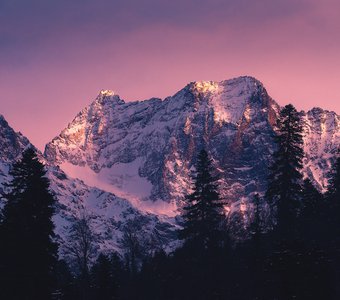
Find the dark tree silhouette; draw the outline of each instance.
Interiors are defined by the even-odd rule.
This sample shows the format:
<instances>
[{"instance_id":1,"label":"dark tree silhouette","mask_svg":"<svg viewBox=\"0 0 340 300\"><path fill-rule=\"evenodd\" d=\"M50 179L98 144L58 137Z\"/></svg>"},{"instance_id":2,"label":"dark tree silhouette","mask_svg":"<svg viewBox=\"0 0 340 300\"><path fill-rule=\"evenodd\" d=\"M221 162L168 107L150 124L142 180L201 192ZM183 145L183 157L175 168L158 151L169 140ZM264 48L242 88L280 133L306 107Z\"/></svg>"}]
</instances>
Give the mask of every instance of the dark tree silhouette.
<instances>
[{"instance_id":1,"label":"dark tree silhouette","mask_svg":"<svg viewBox=\"0 0 340 300\"><path fill-rule=\"evenodd\" d=\"M213 174L215 170L212 165L212 162L205 150L201 150L198 156L198 160L196 166L196 171L193 177L194 184L193 188L193 192L186 197L187 202L185 207L183 216L184 222L184 228L180 232L180 237L190 244L192 242L205 248L215 245L221 240L223 234L221 227L225 219L225 215L223 213L223 201L220 199L217 182L218 178Z\"/></svg>"},{"instance_id":2,"label":"dark tree silhouette","mask_svg":"<svg viewBox=\"0 0 340 300\"><path fill-rule=\"evenodd\" d=\"M95 254L95 236L91 228L91 218L85 210L81 214L80 218L75 221L70 229L68 239L63 247L64 254L72 259L78 271L82 276L87 277L89 276L90 263L91 259Z\"/></svg>"},{"instance_id":3,"label":"dark tree silhouette","mask_svg":"<svg viewBox=\"0 0 340 300\"><path fill-rule=\"evenodd\" d=\"M113 272L112 265L109 257L103 254L100 254L96 262L92 268L91 272L92 284L92 294L94 299L99 299L104 300L113 299L115 290L118 287L115 285Z\"/></svg>"},{"instance_id":4,"label":"dark tree silhouette","mask_svg":"<svg viewBox=\"0 0 340 300\"><path fill-rule=\"evenodd\" d=\"M302 189L302 176L300 172L302 168L302 161L304 154L303 150L302 127L301 117L292 104L288 104L281 110L278 125L278 134L276 138L277 144L277 150L274 154L274 162L270 169L270 173L268 187L266 195L267 200L276 208L277 214L277 227L282 236L291 236L296 228L294 222L298 210L300 205Z\"/></svg>"},{"instance_id":5,"label":"dark tree silhouette","mask_svg":"<svg viewBox=\"0 0 340 300\"><path fill-rule=\"evenodd\" d=\"M292 105L287 105L282 109L278 123L277 150L274 154L274 162L270 170L271 172L266 196L276 211L277 225L270 237L267 264L269 285L272 289L271 299L290 299L295 297L299 299L316 299L325 298L330 299L331 289L330 271L327 256L318 243L319 237L318 230L321 228L318 223L321 210L319 208L321 197L310 181L303 182L301 172L303 155L302 122L299 114Z\"/></svg>"},{"instance_id":6,"label":"dark tree silhouette","mask_svg":"<svg viewBox=\"0 0 340 300\"><path fill-rule=\"evenodd\" d=\"M53 215L55 200L49 190L49 181L45 176L46 172L43 164L39 160L34 150L30 148L24 152L22 157L13 167L10 171L11 180L7 185L7 192L4 196L6 202L3 211L3 217L0 228L1 240L1 247L0 262L3 287L0 291L3 295L2 299L50 299L53 288L53 274L56 261L57 251L57 246L53 239L54 235L53 231L54 227L53 223L51 219Z\"/></svg>"}]
</instances>

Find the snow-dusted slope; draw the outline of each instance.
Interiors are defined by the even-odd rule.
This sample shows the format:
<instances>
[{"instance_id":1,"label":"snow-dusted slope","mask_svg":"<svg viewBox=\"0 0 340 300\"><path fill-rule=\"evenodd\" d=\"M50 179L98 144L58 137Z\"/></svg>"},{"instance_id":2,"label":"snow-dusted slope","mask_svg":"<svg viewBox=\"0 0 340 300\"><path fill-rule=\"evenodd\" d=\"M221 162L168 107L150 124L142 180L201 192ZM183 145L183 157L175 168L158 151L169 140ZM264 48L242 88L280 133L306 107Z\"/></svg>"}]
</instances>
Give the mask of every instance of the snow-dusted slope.
<instances>
[{"instance_id":1,"label":"snow-dusted slope","mask_svg":"<svg viewBox=\"0 0 340 300\"><path fill-rule=\"evenodd\" d=\"M241 204L246 205L248 196L255 191L265 191L268 164L275 146L273 140L274 131L279 105L269 96L261 83L252 77L241 77L220 82L192 82L173 96L163 100L154 98L149 100L126 103L111 91L102 91L92 104L80 112L62 133L46 146L45 157L51 163L60 165L65 172L76 178L80 178L88 184L114 193L129 200L137 206L170 214L175 214L176 204L180 203L190 186L189 174L199 150L204 146L210 152L221 175L222 194L232 207L238 209ZM305 161L305 173L324 189L326 183L324 175L328 172L331 158L339 144L339 118L335 113L314 109L304 115L306 121L305 132L305 146L307 153Z\"/></svg>"},{"instance_id":2,"label":"snow-dusted slope","mask_svg":"<svg viewBox=\"0 0 340 300\"><path fill-rule=\"evenodd\" d=\"M336 152L340 145L340 117L335 112L324 110L320 108L315 108L303 114L304 126L304 146L305 152L304 167L305 175L313 179L315 183L322 192L327 188L327 171L330 171L331 164L334 159Z\"/></svg>"},{"instance_id":3,"label":"snow-dusted slope","mask_svg":"<svg viewBox=\"0 0 340 300\"><path fill-rule=\"evenodd\" d=\"M143 235L146 240L153 239L160 239L159 246L167 250L174 248L176 243L174 230L176 229L173 219L160 215L157 216L146 212L142 212L132 206L130 202L124 199L118 197L111 193L105 192L97 188L88 186L78 179L73 179L69 177L57 166L46 164L47 174L51 183L51 189L57 200L56 213L54 217L54 222L56 226L55 230L61 246L60 253L63 254L64 245L68 243L68 239L70 228L74 222L85 214L89 217L91 226L95 235L98 250L104 251L109 250L114 250L121 251L121 246L119 242L123 235L124 229L128 222L133 220L143 225ZM28 147L32 147L29 141L19 133L15 132L8 124L2 116L0 116L0 191L2 191L3 183L10 180L8 173L11 166L16 160L20 158L22 152ZM3 200L0 196L0 207L3 207ZM42 155L39 155L43 163L46 163Z\"/></svg>"},{"instance_id":4,"label":"snow-dusted slope","mask_svg":"<svg viewBox=\"0 0 340 300\"><path fill-rule=\"evenodd\" d=\"M58 201L57 210L54 221L61 247L60 250L62 255L65 246L69 241L70 228L74 222L85 215L90 219L90 225L95 237L98 250L103 251L121 251L121 241L125 228L129 221L143 224L143 237L146 241L152 239L160 239L158 247L162 248L167 251L173 249L177 244L175 231L177 227L174 219L161 215L156 215L138 210L130 202L125 199L120 198L111 193L106 192L97 188L88 186L78 179L74 179L67 177L65 173L57 166L47 166L48 172L48 176L51 182L51 189Z\"/></svg>"}]
</instances>

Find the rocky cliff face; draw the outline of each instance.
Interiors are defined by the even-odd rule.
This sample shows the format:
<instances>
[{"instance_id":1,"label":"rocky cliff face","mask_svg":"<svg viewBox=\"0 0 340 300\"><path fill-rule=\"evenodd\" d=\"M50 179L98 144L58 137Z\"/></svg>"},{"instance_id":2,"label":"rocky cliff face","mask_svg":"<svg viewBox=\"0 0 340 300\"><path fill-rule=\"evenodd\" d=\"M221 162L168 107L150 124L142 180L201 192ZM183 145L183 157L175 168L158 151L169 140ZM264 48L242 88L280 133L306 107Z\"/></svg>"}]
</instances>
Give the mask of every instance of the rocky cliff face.
<instances>
[{"instance_id":1,"label":"rocky cliff face","mask_svg":"<svg viewBox=\"0 0 340 300\"><path fill-rule=\"evenodd\" d=\"M304 124L304 147L305 151L304 166L304 171L305 175L311 178L320 191L325 191L328 183L327 176L335 156L336 152L340 145L340 117L335 112L324 110L320 108L314 108L306 113L302 112Z\"/></svg>"},{"instance_id":2,"label":"rocky cliff face","mask_svg":"<svg viewBox=\"0 0 340 300\"><path fill-rule=\"evenodd\" d=\"M26 147L31 146L30 142L20 133L13 130L2 115L0 115L0 192L2 192L3 188L2 186L3 182L7 180L8 172L11 164L20 156L22 152Z\"/></svg>"},{"instance_id":3,"label":"rocky cliff face","mask_svg":"<svg viewBox=\"0 0 340 300\"><path fill-rule=\"evenodd\" d=\"M0 159L3 164L8 163L12 163L17 157L21 155L22 151L28 146L32 146L26 137L25 137L19 132L15 132L9 125L5 119L1 114L0 117Z\"/></svg>"},{"instance_id":4,"label":"rocky cliff face","mask_svg":"<svg viewBox=\"0 0 340 300\"><path fill-rule=\"evenodd\" d=\"M102 91L95 101L81 112L76 117L60 135L47 144L45 154L47 160L54 164L59 164L64 171L74 177L82 179L90 185L96 186L130 200L133 204L143 206L146 200L155 201L154 208L151 202L147 202L150 209L158 209L160 201L164 203L162 212L172 214L190 188L189 174L199 150L204 147L209 151L221 176L221 193L230 204L231 209L239 209L242 204L246 205L250 195L255 191L263 192L265 190L268 166L275 147L273 139L277 117L280 107L267 93L263 85L257 80L251 77L241 77L235 79L219 82L197 82L191 83L174 95L163 100L157 99L126 103L110 91ZM333 112L314 109L306 113L302 113L305 123L305 144L306 154L304 171L306 176L310 177L321 190L325 188L327 182L326 177L332 157L339 144L339 117Z\"/></svg>"}]
</instances>

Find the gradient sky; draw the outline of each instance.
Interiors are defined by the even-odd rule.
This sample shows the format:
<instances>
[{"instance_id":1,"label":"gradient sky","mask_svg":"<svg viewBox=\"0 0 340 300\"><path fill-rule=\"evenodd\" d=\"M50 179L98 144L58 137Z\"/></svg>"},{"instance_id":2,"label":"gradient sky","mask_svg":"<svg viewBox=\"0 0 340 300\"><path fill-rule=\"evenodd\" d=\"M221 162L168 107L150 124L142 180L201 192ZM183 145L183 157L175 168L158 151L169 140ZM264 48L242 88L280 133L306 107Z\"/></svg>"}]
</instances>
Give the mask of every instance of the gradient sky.
<instances>
[{"instance_id":1,"label":"gradient sky","mask_svg":"<svg viewBox=\"0 0 340 300\"><path fill-rule=\"evenodd\" d=\"M340 1L334 0L123 0L0 0L0 111L14 129L23 133L40 149L63 129L81 109L92 101L101 89L112 89L127 101L170 96L193 80L223 80L242 75L251 75L263 82L270 95L282 105L291 102L299 109L309 109L315 105L340 113Z\"/></svg>"}]
</instances>

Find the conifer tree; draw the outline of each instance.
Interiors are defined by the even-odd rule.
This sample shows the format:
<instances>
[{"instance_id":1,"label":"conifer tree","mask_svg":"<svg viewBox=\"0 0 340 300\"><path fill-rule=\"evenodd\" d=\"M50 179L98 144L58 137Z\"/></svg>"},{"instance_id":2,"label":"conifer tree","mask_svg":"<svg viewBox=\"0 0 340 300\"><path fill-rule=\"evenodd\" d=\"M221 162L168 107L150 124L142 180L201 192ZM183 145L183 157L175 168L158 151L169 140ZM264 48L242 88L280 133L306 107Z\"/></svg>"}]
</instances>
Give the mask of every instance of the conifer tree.
<instances>
[{"instance_id":1,"label":"conifer tree","mask_svg":"<svg viewBox=\"0 0 340 300\"><path fill-rule=\"evenodd\" d=\"M302 176L300 172L302 168L302 161L304 154L303 149L302 126L301 118L299 114L292 104L288 104L281 110L278 122L278 134L276 138L277 146L277 150L274 154L274 162L270 169L270 173L268 187L266 197L271 204L276 207L277 213L277 225L282 234L291 234L294 229L294 221L300 205L302 188Z\"/></svg>"},{"instance_id":2,"label":"conifer tree","mask_svg":"<svg viewBox=\"0 0 340 300\"><path fill-rule=\"evenodd\" d=\"M3 211L3 219L0 227L1 241L0 267L2 268L1 272L3 276L2 281L4 288L0 289L0 293L3 293L3 299L51 299L53 280L52 276L56 261L57 247L53 239L54 235L53 231L54 227L53 223L51 219L54 211L55 200L49 190L49 181L45 176L46 172L43 164L39 162L37 155L33 149L29 148L23 154L22 159L15 163L10 171L11 181L6 185L9 192L4 195L6 202Z\"/></svg>"},{"instance_id":3,"label":"conifer tree","mask_svg":"<svg viewBox=\"0 0 340 300\"><path fill-rule=\"evenodd\" d=\"M212 161L205 150L201 150L198 156L195 175L193 175L193 179L194 183L193 192L186 197L187 204L184 208L184 227L179 236L187 242L194 242L206 249L207 248L217 244L222 235L221 225L225 219L223 212L223 203L219 195L217 182L218 178L213 175L214 169L212 165Z\"/></svg>"},{"instance_id":4,"label":"conifer tree","mask_svg":"<svg viewBox=\"0 0 340 300\"><path fill-rule=\"evenodd\" d=\"M266 198L276 212L277 225L271 236L270 244L271 246L270 255L268 258L268 270L273 280L270 285L274 287L272 299L289 299L293 297L304 299L309 299L306 295L311 293L304 286L310 283L314 285L314 281L304 277L313 266L310 259L310 251L307 250L304 241L306 240L304 231L301 225L301 213L303 213L303 182L301 172L302 166L302 161L304 154L303 149L302 122L299 114L290 103L281 110L278 122L277 149L274 155L274 162L270 169L270 173Z\"/></svg>"}]
</instances>

